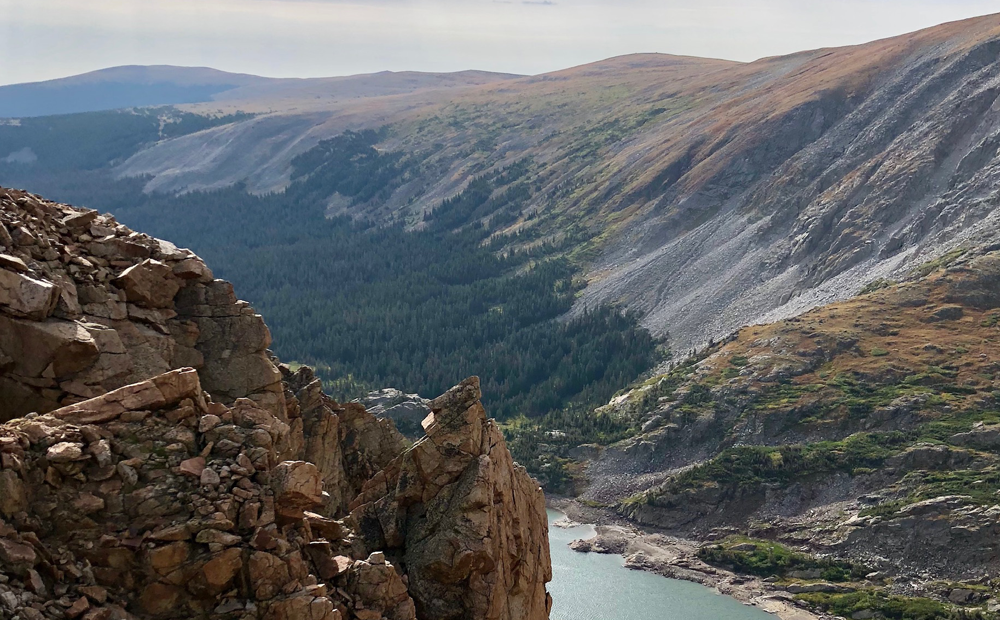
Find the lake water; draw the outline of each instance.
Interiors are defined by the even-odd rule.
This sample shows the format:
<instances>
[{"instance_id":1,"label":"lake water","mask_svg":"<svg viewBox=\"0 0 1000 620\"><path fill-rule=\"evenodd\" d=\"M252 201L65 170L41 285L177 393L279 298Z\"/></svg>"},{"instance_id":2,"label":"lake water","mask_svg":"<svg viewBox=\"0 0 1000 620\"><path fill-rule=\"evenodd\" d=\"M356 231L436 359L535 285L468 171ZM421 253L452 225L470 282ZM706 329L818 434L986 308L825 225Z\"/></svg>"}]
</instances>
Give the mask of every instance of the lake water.
<instances>
[{"instance_id":1,"label":"lake water","mask_svg":"<svg viewBox=\"0 0 1000 620\"><path fill-rule=\"evenodd\" d=\"M572 540L594 536L594 530L590 525L567 529L550 526L552 522L562 517L561 513L549 510L548 515L553 578L548 588L553 598L552 620L775 620L774 616L755 608L744 605L734 599L720 595L713 590L695 583L669 579L650 573L625 569L622 556L574 552L567 546Z\"/></svg>"}]
</instances>

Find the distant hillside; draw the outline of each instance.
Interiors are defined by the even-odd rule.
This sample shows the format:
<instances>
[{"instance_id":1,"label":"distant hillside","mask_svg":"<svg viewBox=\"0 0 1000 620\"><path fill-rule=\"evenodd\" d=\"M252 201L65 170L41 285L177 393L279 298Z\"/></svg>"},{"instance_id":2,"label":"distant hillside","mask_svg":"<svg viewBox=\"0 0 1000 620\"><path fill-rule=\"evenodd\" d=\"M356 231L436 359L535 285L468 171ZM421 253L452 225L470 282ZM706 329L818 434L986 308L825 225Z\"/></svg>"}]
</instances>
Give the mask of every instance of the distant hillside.
<instances>
[{"instance_id":1,"label":"distant hillside","mask_svg":"<svg viewBox=\"0 0 1000 620\"><path fill-rule=\"evenodd\" d=\"M250 75L229 73L206 68L163 66L122 66L49 81L0 86L0 117L11 118L66 114L134 107L191 103L210 101L214 95L240 87L270 83L271 79Z\"/></svg>"},{"instance_id":2,"label":"distant hillside","mask_svg":"<svg viewBox=\"0 0 1000 620\"><path fill-rule=\"evenodd\" d=\"M407 93L422 89L477 85L520 76L476 71L450 73L388 72L366 75L309 79L273 78L225 72L207 68L164 66L121 66L50 81L0 86L0 118L17 118L67 114L137 107L201 103L219 100L229 102L254 102L262 105L287 107L293 101L327 101Z\"/></svg>"},{"instance_id":3,"label":"distant hillside","mask_svg":"<svg viewBox=\"0 0 1000 620\"><path fill-rule=\"evenodd\" d=\"M654 54L631 55L545 75L463 89L430 91L305 107L302 101L264 116L165 141L138 153L116 168L120 176L152 175L145 188L170 192L245 183L255 192L277 191L291 183L293 158L348 129L390 127L379 148L422 162L420 174L377 201L349 204L331 195L330 211L378 221L401 218L413 225L479 175L527 158L536 164L527 182L533 193L514 221L481 211L475 219L530 244L576 237L572 257L582 262L589 282L573 311L612 302L642 313L644 325L658 335L668 335L675 351L690 351L751 322L781 318L853 294L873 278L888 277L974 238L977 243L996 238L998 151L995 111L1000 108L1000 15L953 23L863 45L810 51L745 63Z\"/></svg>"}]
</instances>

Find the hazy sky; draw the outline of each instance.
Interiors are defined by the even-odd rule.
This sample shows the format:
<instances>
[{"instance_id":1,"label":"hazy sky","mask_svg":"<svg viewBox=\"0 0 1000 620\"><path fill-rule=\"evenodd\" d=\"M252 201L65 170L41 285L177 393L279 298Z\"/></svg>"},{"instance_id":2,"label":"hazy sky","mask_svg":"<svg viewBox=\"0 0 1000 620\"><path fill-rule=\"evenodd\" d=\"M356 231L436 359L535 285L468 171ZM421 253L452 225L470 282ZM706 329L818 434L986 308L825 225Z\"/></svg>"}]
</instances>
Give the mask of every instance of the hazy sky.
<instances>
[{"instance_id":1,"label":"hazy sky","mask_svg":"<svg viewBox=\"0 0 1000 620\"><path fill-rule=\"evenodd\" d=\"M745 60L819 47L859 43L966 17L1000 11L997 0L361 0L0 0L0 84L49 79L122 64L165 64L203 66L270 76L330 76L390 70L454 71L471 68L520 73L541 73L631 52L662 52Z\"/></svg>"}]
</instances>

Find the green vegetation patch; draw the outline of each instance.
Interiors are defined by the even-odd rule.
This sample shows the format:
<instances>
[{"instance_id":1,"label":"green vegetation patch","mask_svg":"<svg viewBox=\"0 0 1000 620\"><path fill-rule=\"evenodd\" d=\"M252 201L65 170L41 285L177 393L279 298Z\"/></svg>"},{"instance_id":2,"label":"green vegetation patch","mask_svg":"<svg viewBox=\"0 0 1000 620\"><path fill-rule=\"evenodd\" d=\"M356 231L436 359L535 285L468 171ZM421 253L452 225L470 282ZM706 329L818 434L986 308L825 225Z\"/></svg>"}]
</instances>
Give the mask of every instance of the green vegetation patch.
<instances>
[{"instance_id":1,"label":"green vegetation patch","mask_svg":"<svg viewBox=\"0 0 1000 620\"><path fill-rule=\"evenodd\" d=\"M740 537L732 537L718 545L702 547L698 552L698 557L706 563L727 568L735 572L763 577L788 577L797 572L818 572L822 580L837 582L845 582L864 577L870 570L859 564L820 558L807 554L796 552L778 543L767 541L752 540Z\"/></svg>"},{"instance_id":2,"label":"green vegetation patch","mask_svg":"<svg viewBox=\"0 0 1000 620\"><path fill-rule=\"evenodd\" d=\"M734 355L730 360L730 365L740 368L747 366L749 363L748 357L741 355Z\"/></svg>"},{"instance_id":3,"label":"green vegetation patch","mask_svg":"<svg viewBox=\"0 0 1000 620\"><path fill-rule=\"evenodd\" d=\"M668 373L650 378L638 386L632 386L635 395L623 407L627 414L638 415L655 409L662 400L669 401L675 400L675 394L678 388L690 379L696 369L696 364L710 354L711 350L707 350L697 355L689 357L671 369ZM707 394L707 389L699 385L695 389L701 389L702 393Z\"/></svg>"},{"instance_id":4,"label":"green vegetation patch","mask_svg":"<svg viewBox=\"0 0 1000 620\"><path fill-rule=\"evenodd\" d=\"M937 258L922 264L914 269L913 273L919 277L924 277L938 270L949 266L966 253L967 249L956 248Z\"/></svg>"},{"instance_id":5,"label":"green vegetation patch","mask_svg":"<svg viewBox=\"0 0 1000 620\"><path fill-rule=\"evenodd\" d=\"M932 599L891 595L876 589L864 589L849 593L817 593L799 594L796 598L825 611L846 618L851 618L854 614L868 610L877 613L879 617L896 620L993 620L997 615L985 611L962 609Z\"/></svg>"},{"instance_id":6,"label":"green vegetation patch","mask_svg":"<svg viewBox=\"0 0 1000 620\"><path fill-rule=\"evenodd\" d=\"M727 449L709 461L679 474L661 492L649 495L649 501L655 504L657 496L670 495L711 486L723 486L733 488L755 488L765 484L786 485L812 475L840 472L851 474L861 474L881 466L887 459L903 450L910 443L907 435L900 432L884 433L858 433L840 441L821 442L803 445L765 446L740 446Z\"/></svg>"},{"instance_id":7,"label":"green vegetation patch","mask_svg":"<svg viewBox=\"0 0 1000 620\"><path fill-rule=\"evenodd\" d=\"M883 278L879 278L874 280L863 287L859 293L861 295L870 293L893 286L897 283L894 281Z\"/></svg>"},{"instance_id":8,"label":"green vegetation patch","mask_svg":"<svg viewBox=\"0 0 1000 620\"><path fill-rule=\"evenodd\" d=\"M634 435L640 431L635 420L617 413L577 404L550 413L538 419L517 418L503 425L503 430L513 457L535 475L547 490L567 494L571 494L574 475L572 468L577 461L566 457L569 450L585 444L608 445Z\"/></svg>"}]
</instances>

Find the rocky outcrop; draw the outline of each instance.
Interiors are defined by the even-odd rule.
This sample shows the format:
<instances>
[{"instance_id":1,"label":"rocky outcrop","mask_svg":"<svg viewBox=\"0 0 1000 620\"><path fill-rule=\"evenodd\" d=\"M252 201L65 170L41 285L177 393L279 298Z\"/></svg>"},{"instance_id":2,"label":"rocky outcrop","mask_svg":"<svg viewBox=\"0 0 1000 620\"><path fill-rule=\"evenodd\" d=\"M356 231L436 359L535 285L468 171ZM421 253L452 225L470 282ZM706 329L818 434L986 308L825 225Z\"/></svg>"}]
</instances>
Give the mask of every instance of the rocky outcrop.
<instances>
[{"instance_id":1,"label":"rocky outcrop","mask_svg":"<svg viewBox=\"0 0 1000 620\"><path fill-rule=\"evenodd\" d=\"M182 366L197 368L206 390L227 401L249 396L277 414L281 406L281 377L265 354L271 338L263 319L245 302L238 301L230 283L214 279L211 271L195 254L121 226L110 216L45 201L25 192L0 188L0 421L35 412L47 412Z\"/></svg>"},{"instance_id":2,"label":"rocky outcrop","mask_svg":"<svg viewBox=\"0 0 1000 620\"><path fill-rule=\"evenodd\" d=\"M301 437L301 444L296 446L296 452L305 460L316 464L320 469L324 483L325 503L330 512L347 512L349 504L360 492L365 483L388 465L404 448L404 440L390 421L377 419L356 403L339 404L322 391L322 383L307 366L293 373L285 366L279 366L284 377L285 395L289 416L296 431L295 438Z\"/></svg>"},{"instance_id":3,"label":"rocky outcrop","mask_svg":"<svg viewBox=\"0 0 1000 620\"><path fill-rule=\"evenodd\" d=\"M76 617L98 620L137 617L162 618L221 617L299 618L339 620L338 602L315 576L312 550L318 544L331 553L349 544L349 535L328 541L304 509L321 506L319 471L311 463L278 461L279 447L288 442L290 427L246 398L230 407L214 402L203 392L196 370L182 368L43 415L32 414L0 426L4 489L0 503L0 548L10 551L0 555L0 610L24 619Z\"/></svg>"},{"instance_id":4,"label":"rocky outcrop","mask_svg":"<svg viewBox=\"0 0 1000 620\"><path fill-rule=\"evenodd\" d=\"M367 548L382 549L404 561L418 612L427 618L446 619L476 618L503 620L546 618L551 604L542 584L552 579L547 541L536 534L546 530L543 494L534 481L511 458L498 427L487 418L481 404L478 378L471 378L430 403L431 415L423 422L427 434L368 483L353 504L352 517Z\"/></svg>"},{"instance_id":5,"label":"rocky outcrop","mask_svg":"<svg viewBox=\"0 0 1000 620\"><path fill-rule=\"evenodd\" d=\"M403 620L548 618L549 601L544 584L551 578L543 497L538 486L512 459L495 424L486 419L474 378L436 400L425 437L409 448L389 419L378 419L358 403L339 404L322 392L322 383L307 367L293 371L268 355L269 334L262 320L192 253L127 230L108 217L41 200L29 194L0 190L0 243L0 415L8 421L0 426L0 618L22 620L63 619ZM371 514L391 516L390 537L372 523Z\"/></svg>"},{"instance_id":6,"label":"rocky outcrop","mask_svg":"<svg viewBox=\"0 0 1000 620\"><path fill-rule=\"evenodd\" d=\"M391 419L399 431L408 437L419 438L423 433L421 423L430 411L429 400L423 398L416 394L407 394L395 388L386 388L370 392L361 402L368 411L377 417Z\"/></svg>"}]
</instances>

